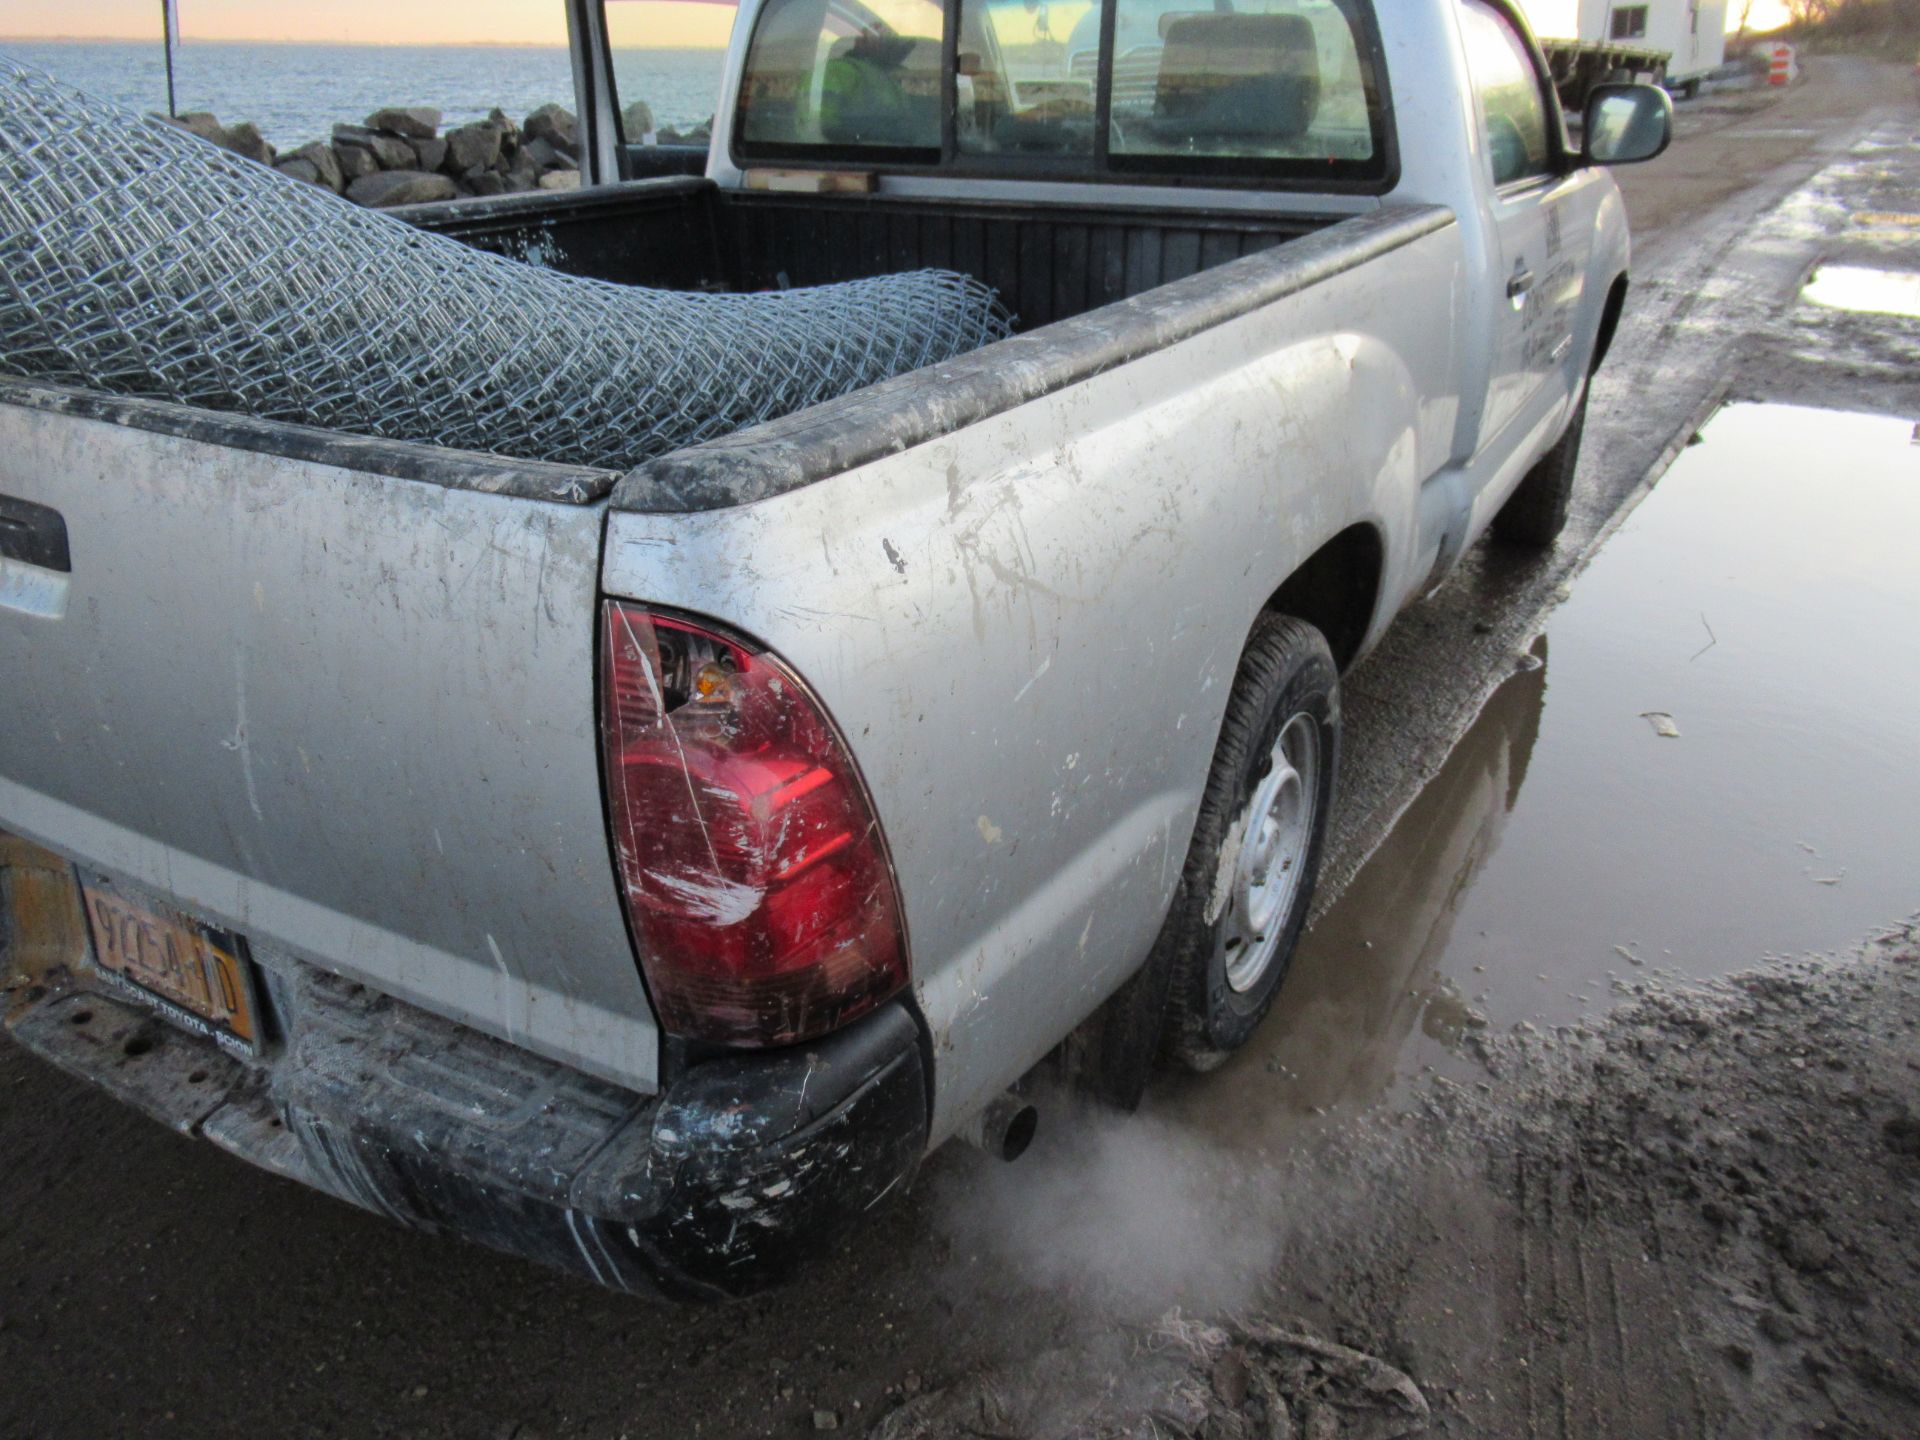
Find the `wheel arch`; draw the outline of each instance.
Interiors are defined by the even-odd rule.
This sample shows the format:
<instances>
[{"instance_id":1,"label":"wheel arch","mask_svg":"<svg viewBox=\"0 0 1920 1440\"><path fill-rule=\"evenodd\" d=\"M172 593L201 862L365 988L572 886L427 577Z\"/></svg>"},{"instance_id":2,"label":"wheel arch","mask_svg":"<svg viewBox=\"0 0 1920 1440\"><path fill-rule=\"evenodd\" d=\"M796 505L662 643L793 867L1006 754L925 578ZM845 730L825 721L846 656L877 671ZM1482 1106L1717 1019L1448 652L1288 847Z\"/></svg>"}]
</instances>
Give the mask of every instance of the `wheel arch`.
<instances>
[{"instance_id":1,"label":"wheel arch","mask_svg":"<svg viewBox=\"0 0 1920 1440\"><path fill-rule=\"evenodd\" d=\"M1360 653L1377 611L1385 568L1385 543L1378 529L1369 522L1359 522L1336 534L1302 562L1268 599L1262 611L1293 616L1315 626L1325 638L1339 669L1344 673Z\"/></svg>"},{"instance_id":2,"label":"wheel arch","mask_svg":"<svg viewBox=\"0 0 1920 1440\"><path fill-rule=\"evenodd\" d=\"M1613 280L1604 304L1588 372L1590 376L1598 371L1608 352L1623 313L1628 289L1628 276L1623 272Z\"/></svg>"}]
</instances>

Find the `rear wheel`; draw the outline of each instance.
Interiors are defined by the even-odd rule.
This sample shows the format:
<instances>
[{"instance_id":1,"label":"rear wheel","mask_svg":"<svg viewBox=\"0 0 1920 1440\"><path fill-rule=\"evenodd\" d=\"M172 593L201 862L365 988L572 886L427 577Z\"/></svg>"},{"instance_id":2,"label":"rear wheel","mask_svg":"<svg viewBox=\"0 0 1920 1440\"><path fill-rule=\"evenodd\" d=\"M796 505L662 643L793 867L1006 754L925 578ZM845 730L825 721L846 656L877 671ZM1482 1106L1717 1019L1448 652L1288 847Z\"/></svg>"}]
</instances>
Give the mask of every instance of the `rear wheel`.
<instances>
[{"instance_id":1,"label":"rear wheel","mask_svg":"<svg viewBox=\"0 0 1920 1440\"><path fill-rule=\"evenodd\" d=\"M1535 463L1492 521L1491 530L1495 538L1509 543L1538 548L1551 547L1563 529L1568 516L1587 410L1587 390L1583 388L1577 407L1561 439Z\"/></svg>"},{"instance_id":2,"label":"rear wheel","mask_svg":"<svg viewBox=\"0 0 1920 1440\"><path fill-rule=\"evenodd\" d=\"M1283 981L1310 905L1334 791L1339 745L1338 674L1324 637L1313 627L1289 616L1263 617L1242 658L1180 884L1161 939L1173 959L1164 1044L1169 1057L1193 1070L1210 1070L1252 1035Z\"/></svg>"}]
</instances>

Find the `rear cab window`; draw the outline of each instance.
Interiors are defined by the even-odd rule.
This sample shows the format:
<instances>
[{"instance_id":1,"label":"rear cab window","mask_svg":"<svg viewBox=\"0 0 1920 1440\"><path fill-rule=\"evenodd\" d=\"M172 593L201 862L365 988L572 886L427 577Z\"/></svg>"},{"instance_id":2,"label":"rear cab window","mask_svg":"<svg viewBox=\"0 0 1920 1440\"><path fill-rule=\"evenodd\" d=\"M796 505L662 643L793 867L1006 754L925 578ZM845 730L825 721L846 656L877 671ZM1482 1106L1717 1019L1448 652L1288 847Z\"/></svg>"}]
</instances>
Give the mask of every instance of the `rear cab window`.
<instances>
[{"instance_id":1,"label":"rear cab window","mask_svg":"<svg viewBox=\"0 0 1920 1440\"><path fill-rule=\"evenodd\" d=\"M772 158L836 155L847 158L939 159L942 135L941 58L944 50L945 16L940 5L921 0L777 0L763 11L749 51L741 89L738 134L744 151Z\"/></svg>"},{"instance_id":2,"label":"rear cab window","mask_svg":"<svg viewBox=\"0 0 1920 1440\"><path fill-rule=\"evenodd\" d=\"M1094 137L1102 8L1090 0L1030 4L1025 0L961 0L962 43L956 60L956 150L968 156L1092 157L1096 150Z\"/></svg>"},{"instance_id":3,"label":"rear cab window","mask_svg":"<svg viewBox=\"0 0 1920 1440\"><path fill-rule=\"evenodd\" d=\"M1223 9L1157 0L1117 0L1111 146L1128 168L1152 168L1149 157L1289 163L1306 167L1368 167L1377 152L1368 99L1371 84L1351 14L1332 3L1310 4L1292 0L1255 0Z\"/></svg>"},{"instance_id":4,"label":"rear cab window","mask_svg":"<svg viewBox=\"0 0 1920 1440\"><path fill-rule=\"evenodd\" d=\"M771 0L760 12L747 56L734 129L739 162L869 163L1013 175L1211 177L1383 192L1392 178L1385 79L1372 12L1361 0L1025 0Z\"/></svg>"}]
</instances>

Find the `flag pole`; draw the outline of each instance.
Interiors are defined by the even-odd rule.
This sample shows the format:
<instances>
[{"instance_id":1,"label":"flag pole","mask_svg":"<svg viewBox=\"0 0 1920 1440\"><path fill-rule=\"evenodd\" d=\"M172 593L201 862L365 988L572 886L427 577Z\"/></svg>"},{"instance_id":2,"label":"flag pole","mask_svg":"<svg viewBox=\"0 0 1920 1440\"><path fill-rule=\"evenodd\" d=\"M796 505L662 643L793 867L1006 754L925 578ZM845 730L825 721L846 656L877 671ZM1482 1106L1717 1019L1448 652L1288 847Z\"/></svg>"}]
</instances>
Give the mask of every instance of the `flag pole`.
<instances>
[{"instance_id":1,"label":"flag pole","mask_svg":"<svg viewBox=\"0 0 1920 1440\"><path fill-rule=\"evenodd\" d=\"M174 48L177 37L177 23L176 0L161 0L163 15L163 28L168 107L169 118L177 118L174 67Z\"/></svg>"}]
</instances>

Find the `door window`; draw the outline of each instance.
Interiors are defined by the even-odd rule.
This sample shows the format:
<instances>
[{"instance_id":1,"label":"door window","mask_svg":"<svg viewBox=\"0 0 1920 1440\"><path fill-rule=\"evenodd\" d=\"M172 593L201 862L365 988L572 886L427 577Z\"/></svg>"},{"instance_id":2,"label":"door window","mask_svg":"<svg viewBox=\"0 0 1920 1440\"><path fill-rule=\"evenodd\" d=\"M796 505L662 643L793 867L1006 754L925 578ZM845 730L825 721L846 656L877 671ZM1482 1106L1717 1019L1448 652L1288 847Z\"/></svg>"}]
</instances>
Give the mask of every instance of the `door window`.
<instances>
[{"instance_id":1,"label":"door window","mask_svg":"<svg viewBox=\"0 0 1920 1440\"><path fill-rule=\"evenodd\" d=\"M1485 143L1496 187L1552 173L1553 156L1549 138L1549 112L1542 86L1526 44L1503 15L1480 0L1464 0L1461 12L1470 75L1480 109Z\"/></svg>"}]
</instances>

